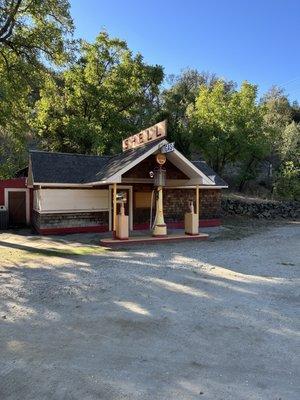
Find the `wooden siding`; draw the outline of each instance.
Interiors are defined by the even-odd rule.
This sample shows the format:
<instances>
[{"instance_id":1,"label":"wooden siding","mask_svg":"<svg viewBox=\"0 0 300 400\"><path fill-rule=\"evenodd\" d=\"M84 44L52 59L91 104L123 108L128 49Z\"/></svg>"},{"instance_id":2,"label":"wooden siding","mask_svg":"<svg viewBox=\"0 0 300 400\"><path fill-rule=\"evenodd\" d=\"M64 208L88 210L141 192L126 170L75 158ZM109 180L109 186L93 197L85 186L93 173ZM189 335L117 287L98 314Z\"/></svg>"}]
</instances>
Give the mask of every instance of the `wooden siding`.
<instances>
[{"instance_id":1,"label":"wooden siding","mask_svg":"<svg viewBox=\"0 0 300 400\"><path fill-rule=\"evenodd\" d=\"M151 204L151 192L135 192L134 195L134 202L135 208L150 208Z\"/></svg>"},{"instance_id":2,"label":"wooden siding","mask_svg":"<svg viewBox=\"0 0 300 400\"><path fill-rule=\"evenodd\" d=\"M109 205L108 200L108 190L88 189L41 189L37 190L34 190L34 210L41 212L58 212L62 211L66 212L81 211L95 211L108 210Z\"/></svg>"}]
</instances>

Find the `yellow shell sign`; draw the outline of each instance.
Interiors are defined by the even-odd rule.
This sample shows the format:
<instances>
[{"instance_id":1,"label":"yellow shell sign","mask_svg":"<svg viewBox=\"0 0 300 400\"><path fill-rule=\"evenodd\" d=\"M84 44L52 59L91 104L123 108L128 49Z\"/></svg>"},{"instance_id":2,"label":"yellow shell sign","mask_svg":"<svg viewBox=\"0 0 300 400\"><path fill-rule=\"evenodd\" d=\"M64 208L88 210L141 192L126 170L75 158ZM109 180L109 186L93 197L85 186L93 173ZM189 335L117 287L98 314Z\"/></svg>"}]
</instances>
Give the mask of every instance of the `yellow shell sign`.
<instances>
[{"instance_id":1,"label":"yellow shell sign","mask_svg":"<svg viewBox=\"0 0 300 400\"><path fill-rule=\"evenodd\" d=\"M166 137L166 120L164 120L134 135L129 137L129 138L123 140L122 145L123 151L130 150L128 149L139 147L147 143Z\"/></svg>"}]
</instances>

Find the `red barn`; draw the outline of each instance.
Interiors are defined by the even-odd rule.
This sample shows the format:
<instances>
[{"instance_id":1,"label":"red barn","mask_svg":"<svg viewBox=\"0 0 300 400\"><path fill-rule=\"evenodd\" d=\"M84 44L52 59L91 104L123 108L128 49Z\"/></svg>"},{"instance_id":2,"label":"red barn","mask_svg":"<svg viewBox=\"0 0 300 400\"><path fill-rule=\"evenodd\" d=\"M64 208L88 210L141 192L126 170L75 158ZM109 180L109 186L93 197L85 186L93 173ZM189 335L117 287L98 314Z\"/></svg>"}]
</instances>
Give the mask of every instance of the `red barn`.
<instances>
[{"instance_id":1,"label":"red barn","mask_svg":"<svg viewBox=\"0 0 300 400\"><path fill-rule=\"evenodd\" d=\"M0 180L0 206L4 206L8 210L9 218L9 226L20 226L29 225L31 221L31 208L30 203L31 195L30 190L27 186L27 177L21 177L5 180Z\"/></svg>"}]
</instances>

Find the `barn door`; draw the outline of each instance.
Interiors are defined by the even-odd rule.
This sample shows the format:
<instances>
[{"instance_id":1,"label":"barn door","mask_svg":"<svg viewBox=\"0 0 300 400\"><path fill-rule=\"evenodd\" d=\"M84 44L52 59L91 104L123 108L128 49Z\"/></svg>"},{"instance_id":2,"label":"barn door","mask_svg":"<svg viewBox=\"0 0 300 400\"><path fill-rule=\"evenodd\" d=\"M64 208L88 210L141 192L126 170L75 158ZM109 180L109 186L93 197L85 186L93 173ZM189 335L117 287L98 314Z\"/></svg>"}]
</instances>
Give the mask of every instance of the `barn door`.
<instances>
[{"instance_id":1,"label":"barn door","mask_svg":"<svg viewBox=\"0 0 300 400\"><path fill-rule=\"evenodd\" d=\"M26 225L26 192L24 191L9 191L8 194L8 202L9 220L9 224L10 226L14 226L16 227Z\"/></svg>"}]
</instances>

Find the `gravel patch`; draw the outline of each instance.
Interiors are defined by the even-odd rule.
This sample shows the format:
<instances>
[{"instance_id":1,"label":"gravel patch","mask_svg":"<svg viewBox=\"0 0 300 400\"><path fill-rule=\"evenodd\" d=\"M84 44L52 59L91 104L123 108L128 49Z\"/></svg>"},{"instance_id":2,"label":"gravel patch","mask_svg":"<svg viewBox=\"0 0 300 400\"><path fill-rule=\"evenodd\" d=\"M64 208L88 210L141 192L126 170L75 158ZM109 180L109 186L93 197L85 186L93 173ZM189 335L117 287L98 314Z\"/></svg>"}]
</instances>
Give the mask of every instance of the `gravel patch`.
<instances>
[{"instance_id":1,"label":"gravel patch","mask_svg":"<svg viewBox=\"0 0 300 400\"><path fill-rule=\"evenodd\" d=\"M59 239L0 234L0 400L7 400L117 400L121 399L170 400L176 399L233 400L298 400L300 391L299 350L300 341L299 306L300 229L298 223L278 226L269 225L266 229L251 230L251 234L228 234L229 228L218 231L212 229L212 240L205 242L190 242L149 245L118 251L93 252L84 239L84 253L75 253L65 248L80 246L80 237ZM61 254L48 254L36 250L49 247L64 250Z\"/></svg>"}]
</instances>

